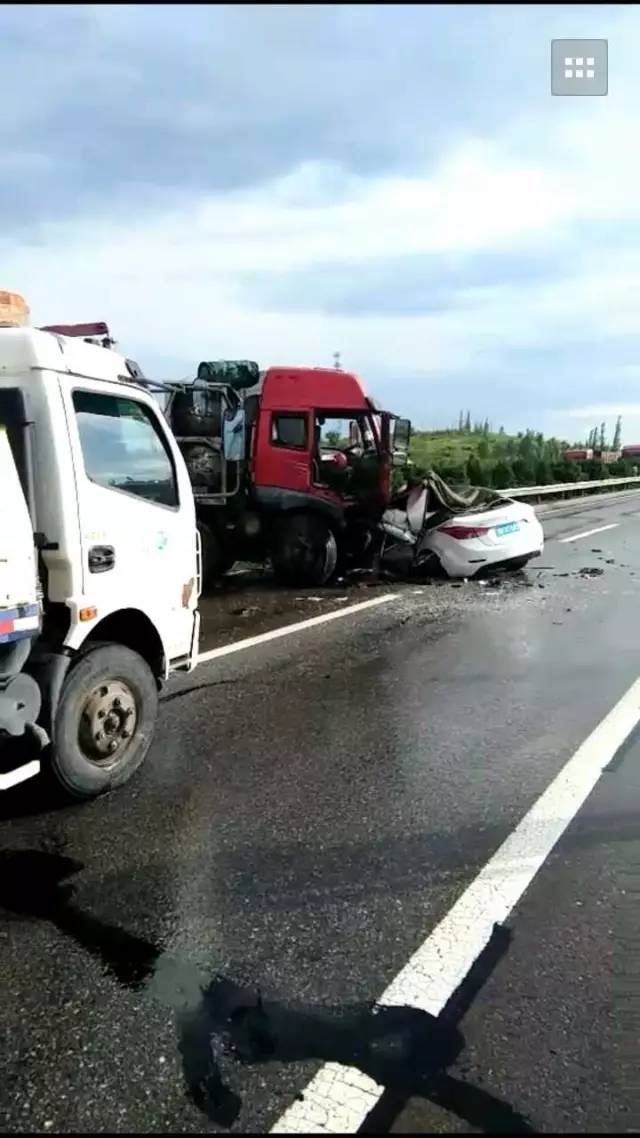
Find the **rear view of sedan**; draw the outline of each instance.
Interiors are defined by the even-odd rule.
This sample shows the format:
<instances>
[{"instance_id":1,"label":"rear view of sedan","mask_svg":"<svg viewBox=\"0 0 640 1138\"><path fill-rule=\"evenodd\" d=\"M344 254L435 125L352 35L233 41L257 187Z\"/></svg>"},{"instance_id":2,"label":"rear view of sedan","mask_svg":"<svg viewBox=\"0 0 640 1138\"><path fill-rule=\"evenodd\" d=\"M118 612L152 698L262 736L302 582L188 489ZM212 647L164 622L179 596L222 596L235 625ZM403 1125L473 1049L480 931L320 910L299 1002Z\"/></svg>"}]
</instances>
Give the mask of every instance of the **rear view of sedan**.
<instances>
[{"instance_id":1,"label":"rear view of sedan","mask_svg":"<svg viewBox=\"0 0 640 1138\"><path fill-rule=\"evenodd\" d=\"M422 551L430 550L438 558L443 569L449 577L472 577L486 569L521 569L532 559L542 554L544 546L543 529L532 507L528 504L505 498L490 509L472 513L457 514L436 526L425 535L421 543Z\"/></svg>"}]
</instances>

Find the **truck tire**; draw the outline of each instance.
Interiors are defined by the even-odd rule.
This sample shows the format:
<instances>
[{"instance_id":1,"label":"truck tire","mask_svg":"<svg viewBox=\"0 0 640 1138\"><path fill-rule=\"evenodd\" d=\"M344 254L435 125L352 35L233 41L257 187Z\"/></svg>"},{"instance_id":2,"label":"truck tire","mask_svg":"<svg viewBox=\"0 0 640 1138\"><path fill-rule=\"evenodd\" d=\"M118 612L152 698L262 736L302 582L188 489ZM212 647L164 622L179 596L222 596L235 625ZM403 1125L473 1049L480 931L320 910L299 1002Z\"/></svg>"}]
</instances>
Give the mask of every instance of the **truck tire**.
<instances>
[{"instance_id":1,"label":"truck tire","mask_svg":"<svg viewBox=\"0 0 640 1138\"><path fill-rule=\"evenodd\" d=\"M214 527L202 521L198 521L197 525L200 533L202 557L202 581L203 593L210 592L216 583L232 566L236 559L226 550L219 534Z\"/></svg>"},{"instance_id":2,"label":"truck tire","mask_svg":"<svg viewBox=\"0 0 640 1138\"><path fill-rule=\"evenodd\" d=\"M222 393L218 389L204 390L200 388L176 393L171 409L171 424L174 434L180 437L196 436L213 438L221 435L223 410Z\"/></svg>"},{"instance_id":3,"label":"truck tire","mask_svg":"<svg viewBox=\"0 0 640 1138\"><path fill-rule=\"evenodd\" d=\"M152 670L139 654L119 644L105 643L90 647L70 668L64 682L54 721L50 754L51 770L67 793L78 799L88 799L103 794L124 784L141 765L151 745L158 709L158 689Z\"/></svg>"},{"instance_id":4,"label":"truck tire","mask_svg":"<svg viewBox=\"0 0 640 1138\"><path fill-rule=\"evenodd\" d=\"M302 587L316 587L327 583L336 571L338 560L338 547L334 532L323 518L310 513L296 513L282 519L277 526L273 544L272 555L274 575L280 584Z\"/></svg>"}]
</instances>

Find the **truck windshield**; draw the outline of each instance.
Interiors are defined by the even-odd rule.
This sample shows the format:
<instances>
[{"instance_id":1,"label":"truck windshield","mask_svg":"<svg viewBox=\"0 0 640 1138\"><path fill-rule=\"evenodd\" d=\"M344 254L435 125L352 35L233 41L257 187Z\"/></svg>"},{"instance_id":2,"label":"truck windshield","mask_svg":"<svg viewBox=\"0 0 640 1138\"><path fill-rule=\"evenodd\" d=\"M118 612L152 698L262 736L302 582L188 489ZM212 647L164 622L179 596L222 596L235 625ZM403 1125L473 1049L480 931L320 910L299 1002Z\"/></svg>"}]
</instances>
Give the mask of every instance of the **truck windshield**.
<instances>
[{"instance_id":1,"label":"truck windshield","mask_svg":"<svg viewBox=\"0 0 640 1138\"><path fill-rule=\"evenodd\" d=\"M95 392L77 391L72 394L86 473L91 480L107 488L124 491L163 505L174 506L178 503L177 485L173 465L163 440L148 408L135 400Z\"/></svg>"},{"instance_id":2,"label":"truck windshield","mask_svg":"<svg viewBox=\"0 0 640 1138\"><path fill-rule=\"evenodd\" d=\"M377 450L375 436L370 416L362 412L348 413L350 412L335 413L331 412L326 414L318 413L315 418L316 434L320 451L339 451L358 450L366 452Z\"/></svg>"}]
</instances>

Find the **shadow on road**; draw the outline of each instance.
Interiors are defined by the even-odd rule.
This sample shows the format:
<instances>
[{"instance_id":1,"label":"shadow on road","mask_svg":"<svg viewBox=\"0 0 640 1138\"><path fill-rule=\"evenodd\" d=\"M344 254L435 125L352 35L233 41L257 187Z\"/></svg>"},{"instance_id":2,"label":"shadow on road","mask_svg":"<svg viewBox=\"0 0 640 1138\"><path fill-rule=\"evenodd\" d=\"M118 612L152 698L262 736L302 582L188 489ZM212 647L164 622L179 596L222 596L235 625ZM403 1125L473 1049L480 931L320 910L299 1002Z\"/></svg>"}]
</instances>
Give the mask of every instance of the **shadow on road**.
<instances>
[{"instance_id":1,"label":"shadow on road","mask_svg":"<svg viewBox=\"0 0 640 1138\"><path fill-rule=\"evenodd\" d=\"M94 917L74 904L72 879L84 866L58 848L42 850L0 850L0 906L9 918L46 920L96 958L119 984L137 990L141 988L173 1008L187 1096L212 1122L230 1128L239 1116L242 1100L229 1085L228 1066L316 1060L356 1067L386 1089L361 1129L363 1133L385 1133L411 1097L420 1096L442 1106L472 1126L485 1132L533 1133L529 1121L491 1093L450 1076L447 1069L460 1057L465 1045L458 1023L510 943L510 931L498 925L484 953L438 1017L410 1007L361 1004L328 1009L264 1000L259 990L243 987L222 976L203 979L191 965L170 956L153 943Z\"/></svg>"}]
</instances>

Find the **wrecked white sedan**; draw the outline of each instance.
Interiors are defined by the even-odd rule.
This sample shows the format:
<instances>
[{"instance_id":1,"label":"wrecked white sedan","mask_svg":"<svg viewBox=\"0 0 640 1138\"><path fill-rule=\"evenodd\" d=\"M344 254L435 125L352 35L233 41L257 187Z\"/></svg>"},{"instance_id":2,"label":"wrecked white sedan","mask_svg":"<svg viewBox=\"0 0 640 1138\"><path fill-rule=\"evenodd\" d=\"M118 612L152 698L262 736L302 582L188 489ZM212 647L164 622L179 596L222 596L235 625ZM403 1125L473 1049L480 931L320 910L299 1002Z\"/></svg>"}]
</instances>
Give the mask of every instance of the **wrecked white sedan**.
<instances>
[{"instance_id":1,"label":"wrecked white sedan","mask_svg":"<svg viewBox=\"0 0 640 1138\"><path fill-rule=\"evenodd\" d=\"M452 578L470 578L490 570L518 570L543 552L544 532L533 508L527 504L501 495L496 491L478 488L461 493L454 490L433 473L422 483L400 494L383 516L381 526L384 536L382 562L387 568L401 572L435 572L439 569Z\"/></svg>"}]
</instances>

